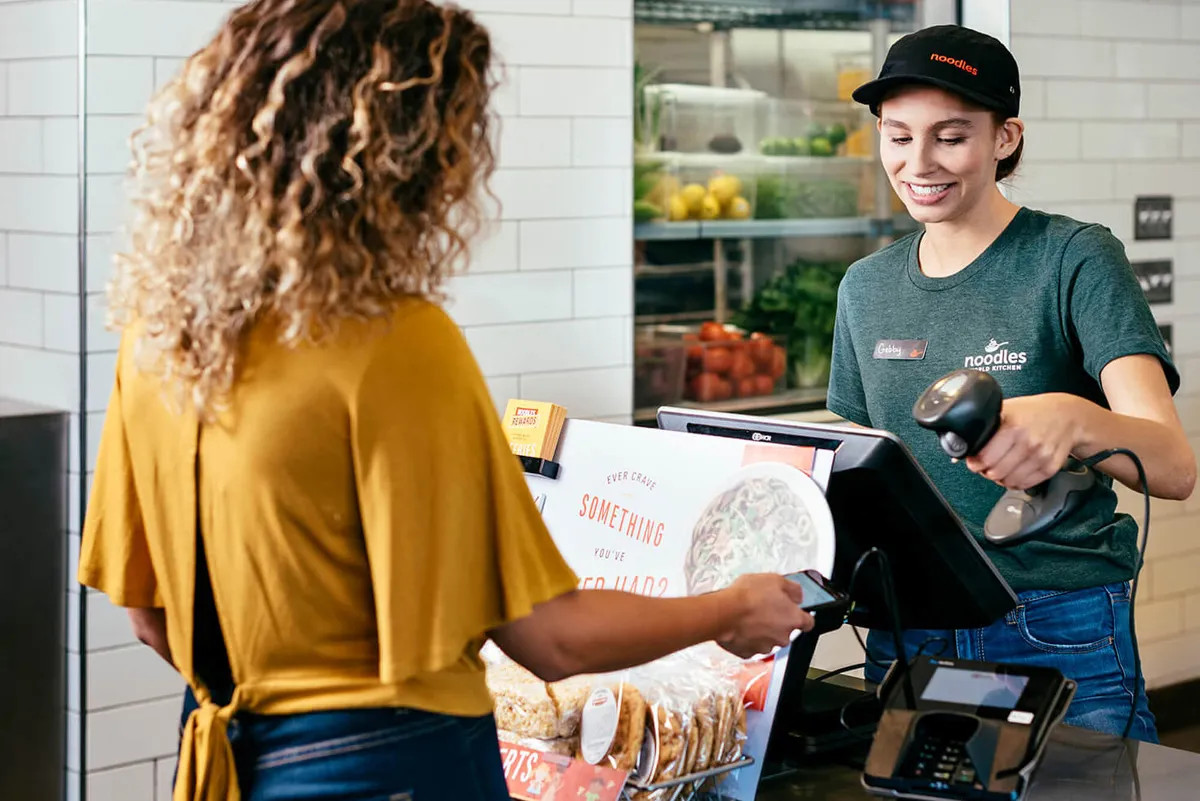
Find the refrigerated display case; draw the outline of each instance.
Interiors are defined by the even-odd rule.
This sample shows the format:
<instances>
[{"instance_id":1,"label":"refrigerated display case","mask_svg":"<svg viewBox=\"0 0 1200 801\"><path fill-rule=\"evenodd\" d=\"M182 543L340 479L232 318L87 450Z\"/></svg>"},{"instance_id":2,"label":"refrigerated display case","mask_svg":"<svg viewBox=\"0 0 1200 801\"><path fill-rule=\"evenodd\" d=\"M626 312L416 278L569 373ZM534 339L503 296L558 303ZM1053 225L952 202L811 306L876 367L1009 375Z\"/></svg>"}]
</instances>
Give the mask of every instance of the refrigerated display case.
<instances>
[{"instance_id":1,"label":"refrigerated display case","mask_svg":"<svg viewBox=\"0 0 1200 801\"><path fill-rule=\"evenodd\" d=\"M675 404L762 414L787 414L824 408L837 285L850 263L916 228L880 169L874 117L849 98L854 88L871 78L894 39L925 25L957 21L945 4L914 0L635 0L634 173L635 423L652 424L657 406ZM785 356L781 376L748 382L722 354L768 338ZM708 359L686 357L713 350Z\"/></svg>"}]
</instances>

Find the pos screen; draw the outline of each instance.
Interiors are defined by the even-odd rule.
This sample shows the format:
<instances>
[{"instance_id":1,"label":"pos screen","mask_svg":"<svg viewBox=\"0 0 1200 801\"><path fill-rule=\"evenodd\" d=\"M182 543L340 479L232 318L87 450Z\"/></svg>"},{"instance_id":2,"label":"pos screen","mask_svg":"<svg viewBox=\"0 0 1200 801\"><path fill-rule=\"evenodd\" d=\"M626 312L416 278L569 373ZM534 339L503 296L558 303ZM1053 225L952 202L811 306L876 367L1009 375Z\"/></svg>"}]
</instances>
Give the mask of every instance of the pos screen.
<instances>
[{"instance_id":1,"label":"pos screen","mask_svg":"<svg viewBox=\"0 0 1200 801\"><path fill-rule=\"evenodd\" d=\"M921 700L973 707L985 707L1008 710L1016 707L1029 681L1029 677L1011 674L1001 674L984 671L938 666L921 693Z\"/></svg>"}]
</instances>

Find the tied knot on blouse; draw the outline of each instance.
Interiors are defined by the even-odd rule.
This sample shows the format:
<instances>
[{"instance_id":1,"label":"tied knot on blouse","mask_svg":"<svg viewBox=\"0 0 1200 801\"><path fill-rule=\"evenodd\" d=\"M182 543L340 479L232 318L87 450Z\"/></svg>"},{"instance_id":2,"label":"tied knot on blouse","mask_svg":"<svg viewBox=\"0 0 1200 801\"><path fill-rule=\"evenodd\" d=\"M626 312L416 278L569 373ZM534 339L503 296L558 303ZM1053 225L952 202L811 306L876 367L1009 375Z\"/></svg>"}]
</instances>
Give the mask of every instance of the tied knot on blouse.
<instances>
[{"instance_id":1,"label":"tied knot on blouse","mask_svg":"<svg viewBox=\"0 0 1200 801\"><path fill-rule=\"evenodd\" d=\"M240 700L237 690L228 706L218 706L205 689L194 689L199 708L192 711L185 723L179 759L178 773L173 794L173 801L242 801L233 751L229 735L229 726Z\"/></svg>"}]
</instances>

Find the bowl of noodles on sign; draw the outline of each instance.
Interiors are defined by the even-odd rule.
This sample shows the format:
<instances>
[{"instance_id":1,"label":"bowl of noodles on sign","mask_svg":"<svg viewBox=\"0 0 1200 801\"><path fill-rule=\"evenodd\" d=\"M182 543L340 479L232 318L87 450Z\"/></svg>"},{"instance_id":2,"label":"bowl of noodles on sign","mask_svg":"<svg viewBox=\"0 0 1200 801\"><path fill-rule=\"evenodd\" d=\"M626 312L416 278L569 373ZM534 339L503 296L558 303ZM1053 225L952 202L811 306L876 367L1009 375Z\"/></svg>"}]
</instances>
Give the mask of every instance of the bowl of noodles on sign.
<instances>
[{"instance_id":1,"label":"bowl of noodles on sign","mask_svg":"<svg viewBox=\"0 0 1200 801\"><path fill-rule=\"evenodd\" d=\"M734 474L702 508L692 528L692 536L684 567L689 596L724 589L742 575L752 573L772 573L785 574L813 568L828 577L832 573L835 549L833 519L824 494L814 480L800 469L783 463L761 462L744 467Z\"/></svg>"}]
</instances>

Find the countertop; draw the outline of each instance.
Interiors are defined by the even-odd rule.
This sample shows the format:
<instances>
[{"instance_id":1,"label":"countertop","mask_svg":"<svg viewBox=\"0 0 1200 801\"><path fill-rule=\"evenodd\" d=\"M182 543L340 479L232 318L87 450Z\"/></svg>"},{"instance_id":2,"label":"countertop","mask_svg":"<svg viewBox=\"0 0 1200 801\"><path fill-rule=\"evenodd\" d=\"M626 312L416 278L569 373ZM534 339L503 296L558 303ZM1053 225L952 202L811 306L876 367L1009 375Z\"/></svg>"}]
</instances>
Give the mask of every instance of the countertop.
<instances>
[{"instance_id":1,"label":"countertop","mask_svg":"<svg viewBox=\"0 0 1200 801\"><path fill-rule=\"evenodd\" d=\"M0 418L12 418L64 414L64 410L56 409L35 405L0 397Z\"/></svg>"},{"instance_id":2,"label":"countertop","mask_svg":"<svg viewBox=\"0 0 1200 801\"><path fill-rule=\"evenodd\" d=\"M1200 797L1200 754L1132 741L1061 725L1052 735L1042 762L1035 772L1033 783L1025 797L1026 801L1195 801ZM791 773L763 779L755 801L796 801L800 799L819 799L823 801L844 801L871 798L861 785L859 770L847 765L828 765L799 769Z\"/></svg>"}]
</instances>

